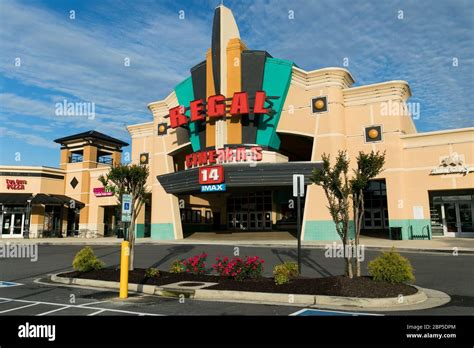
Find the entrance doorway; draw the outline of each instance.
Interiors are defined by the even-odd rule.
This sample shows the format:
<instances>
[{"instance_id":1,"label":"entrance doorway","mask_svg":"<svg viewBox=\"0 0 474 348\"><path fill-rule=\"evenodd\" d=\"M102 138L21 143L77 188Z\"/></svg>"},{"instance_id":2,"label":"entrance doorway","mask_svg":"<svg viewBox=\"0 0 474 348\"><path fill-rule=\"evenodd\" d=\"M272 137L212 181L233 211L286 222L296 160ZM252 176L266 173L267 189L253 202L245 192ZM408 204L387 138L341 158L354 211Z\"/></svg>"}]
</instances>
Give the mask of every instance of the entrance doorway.
<instances>
[{"instance_id":1,"label":"entrance doorway","mask_svg":"<svg viewBox=\"0 0 474 348\"><path fill-rule=\"evenodd\" d=\"M368 235L376 237L389 238L389 222L387 196L387 193L385 180L374 180L369 182L368 186L364 192L364 205L365 209L362 227L362 232L364 235Z\"/></svg>"},{"instance_id":2,"label":"entrance doorway","mask_svg":"<svg viewBox=\"0 0 474 348\"><path fill-rule=\"evenodd\" d=\"M267 231L272 230L272 191L259 191L257 192L247 192L232 194L227 200L227 229L234 231Z\"/></svg>"},{"instance_id":3,"label":"entrance doorway","mask_svg":"<svg viewBox=\"0 0 474 348\"><path fill-rule=\"evenodd\" d=\"M474 236L474 195L464 194L470 192L457 192L453 189L452 191L438 192L430 192L430 212L433 235L443 236L450 236L467 237Z\"/></svg>"},{"instance_id":4,"label":"entrance doorway","mask_svg":"<svg viewBox=\"0 0 474 348\"><path fill-rule=\"evenodd\" d=\"M117 225L119 212L118 207L114 205L115 206L105 206L103 207L104 211L104 216L103 220L104 228L104 237L108 237L117 235Z\"/></svg>"},{"instance_id":5,"label":"entrance doorway","mask_svg":"<svg viewBox=\"0 0 474 348\"><path fill-rule=\"evenodd\" d=\"M22 237L24 228L25 213L3 213L2 230L2 238L17 238Z\"/></svg>"}]
</instances>

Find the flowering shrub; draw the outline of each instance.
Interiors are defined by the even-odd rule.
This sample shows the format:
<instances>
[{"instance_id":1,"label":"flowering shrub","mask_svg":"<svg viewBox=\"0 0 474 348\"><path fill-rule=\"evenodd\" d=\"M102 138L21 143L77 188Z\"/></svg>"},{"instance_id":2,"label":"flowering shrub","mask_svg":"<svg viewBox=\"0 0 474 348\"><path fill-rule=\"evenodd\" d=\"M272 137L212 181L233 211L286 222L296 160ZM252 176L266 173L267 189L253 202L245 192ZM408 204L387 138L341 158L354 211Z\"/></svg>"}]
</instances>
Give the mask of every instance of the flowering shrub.
<instances>
[{"instance_id":1,"label":"flowering shrub","mask_svg":"<svg viewBox=\"0 0 474 348\"><path fill-rule=\"evenodd\" d=\"M239 257L233 257L231 260L227 257L222 258L218 257L216 259L216 264L213 264L213 268L220 276L227 277L237 280L241 280L251 278L255 278L260 277L263 271L263 267L264 259L259 259L258 255L253 257L248 257L244 260Z\"/></svg>"},{"instance_id":2,"label":"flowering shrub","mask_svg":"<svg viewBox=\"0 0 474 348\"><path fill-rule=\"evenodd\" d=\"M298 265L296 263L292 262L285 262L285 263L275 266L273 270L275 284L280 285L288 283L299 275L298 269Z\"/></svg>"},{"instance_id":3,"label":"flowering shrub","mask_svg":"<svg viewBox=\"0 0 474 348\"><path fill-rule=\"evenodd\" d=\"M173 262L170 267L170 273L175 273L175 274L179 273L183 273L185 272L185 268L183 264L183 261L179 260L177 260Z\"/></svg>"},{"instance_id":4,"label":"flowering shrub","mask_svg":"<svg viewBox=\"0 0 474 348\"><path fill-rule=\"evenodd\" d=\"M205 272L205 262L208 255L206 253L202 253L202 254L194 256L182 261L182 265L184 266L185 270L185 272L195 274L204 274Z\"/></svg>"}]
</instances>

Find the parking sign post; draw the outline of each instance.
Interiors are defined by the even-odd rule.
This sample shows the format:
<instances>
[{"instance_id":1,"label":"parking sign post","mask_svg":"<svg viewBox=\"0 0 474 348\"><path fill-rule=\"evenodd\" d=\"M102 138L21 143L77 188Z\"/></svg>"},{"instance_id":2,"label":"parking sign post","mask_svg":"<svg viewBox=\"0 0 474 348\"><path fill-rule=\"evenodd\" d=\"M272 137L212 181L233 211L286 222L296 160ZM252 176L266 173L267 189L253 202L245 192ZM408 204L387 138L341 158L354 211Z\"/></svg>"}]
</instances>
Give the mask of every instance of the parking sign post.
<instances>
[{"instance_id":1,"label":"parking sign post","mask_svg":"<svg viewBox=\"0 0 474 348\"><path fill-rule=\"evenodd\" d=\"M297 249L298 267L298 271L301 276L301 221L300 217L301 213L301 204L300 200L304 195L304 175L300 174L293 174L293 196L297 198L297 239L298 245Z\"/></svg>"},{"instance_id":2,"label":"parking sign post","mask_svg":"<svg viewBox=\"0 0 474 348\"><path fill-rule=\"evenodd\" d=\"M129 194L122 194L122 203L121 220L124 224L124 241L122 242L121 249L120 276L120 298L124 299L128 297L128 282L129 262L130 248L129 243L130 242L126 241L128 232L128 225L131 221L132 207L132 196Z\"/></svg>"},{"instance_id":3,"label":"parking sign post","mask_svg":"<svg viewBox=\"0 0 474 348\"><path fill-rule=\"evenodd\" d=\"M129 194L123 194L122 197L122 206L121 217L121 221L124 222L124 240L127 240L128 229L128 225L131 221L132 207L132 196Z\"/></svg>"}]
</instances>

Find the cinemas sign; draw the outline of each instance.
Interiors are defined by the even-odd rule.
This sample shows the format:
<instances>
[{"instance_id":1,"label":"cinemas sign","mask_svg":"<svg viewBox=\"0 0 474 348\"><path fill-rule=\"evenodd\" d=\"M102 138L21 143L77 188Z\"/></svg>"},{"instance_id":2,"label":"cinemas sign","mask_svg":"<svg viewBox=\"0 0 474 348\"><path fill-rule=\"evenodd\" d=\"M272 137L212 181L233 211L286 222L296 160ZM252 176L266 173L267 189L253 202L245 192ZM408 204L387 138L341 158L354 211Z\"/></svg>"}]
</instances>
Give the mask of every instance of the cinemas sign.
<instances>
[{"instance_id":1,"label":"cinemas sign","mask_svg":"<svg viewBox=\"0 0 474 348\"><path fill-rule=\"evenodd\" d=\"M249 97L248 92L235 92L232 98L226 98L222 95L215 95L208 98L207 103L202 99L191 101L189 107L179 106L173 108L169 110L170 128L176 128L187 125L189 122L206 121L206 114L209 119L215 119L225 117L228 112L232 116L252 113L257 114L267 114L272 116L274 113L271 100L280 98L276 96L266 96L266 92L262 91L257 91L253 97ZM185 114L189 109L190 117L188 118ZM249 101L254 103L251 111ZM264 107L266 102L269 104L268 107ZM228 102L230 102L230 109L228 103Z\"/></svg>"},{"instance_id":2,"label":"cinemas sign","mask_svg":"<svg viewBox=\"0 0 474 348\"><path fill-rule=\"evenodd\" d=\"M220 164L238 162L254 162L262 160L262 147L258 146L248 148L246 147L240 147L234 148L226 147L221 149L204 151L197 152L186 155L185 162L186 169L205 165Z\"/></svg>"}]
</instances>

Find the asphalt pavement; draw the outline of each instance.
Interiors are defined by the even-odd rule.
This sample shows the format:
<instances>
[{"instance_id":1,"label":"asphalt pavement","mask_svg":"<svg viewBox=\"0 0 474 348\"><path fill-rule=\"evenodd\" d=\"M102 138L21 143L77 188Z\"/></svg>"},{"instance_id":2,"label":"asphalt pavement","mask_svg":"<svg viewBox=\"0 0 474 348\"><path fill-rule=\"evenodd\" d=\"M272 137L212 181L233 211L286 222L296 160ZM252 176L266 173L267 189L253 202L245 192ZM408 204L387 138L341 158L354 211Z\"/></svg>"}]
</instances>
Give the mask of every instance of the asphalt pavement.
<instances>
[{"instance_id":1,"label":"asphalt pavement","mask_svg":"<svg viewBox=\"0 0 474 348\"><path fill-rule=\"evenodd\" d=\"M48 275L71 270L72 257L83 247L76 245L39 245L37 262L24 258L0 258L0 315L137 315L289 315L301 313L301 307L229 302L203 301L187 299L166 298L146 295L134 294L124 301L118 299L117 291L60 285L48 283ZM470 254L456 256L450 253L420 252L402 252L410 260L415 270L416 284L422 287L438 290L448 293L452 298L452 302L440 307L419 311L387 312L386 315L474 315L474 255ZM209 254L207 267L210 267L217 256L231 256L238 252L240 256L252 256L257 255L265 259L265 275L270 277L273 265L289 260L296 261L296 248L280 247L236 247L229 245L137 245L135 251L135 266L140 268L155 267L167 270L173 261L198 254L205 251ZM344 259L326 257L323 249L303 249L302 258L302 271L305 276L320 277L343 274ZM93 248L97 256L105 262L107 267L118 267L120 254L118 245L100 246L94 244ZM376 250L365 251L365 259L362 264L364 274L368 262L379 254ZM329 311L314 312L307 311L303 315L334 315Z\"/></svg>"}]
</instances>

